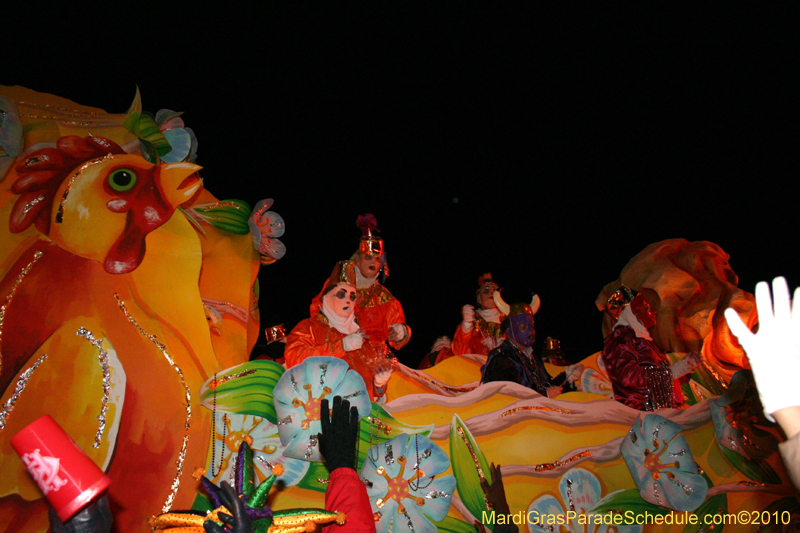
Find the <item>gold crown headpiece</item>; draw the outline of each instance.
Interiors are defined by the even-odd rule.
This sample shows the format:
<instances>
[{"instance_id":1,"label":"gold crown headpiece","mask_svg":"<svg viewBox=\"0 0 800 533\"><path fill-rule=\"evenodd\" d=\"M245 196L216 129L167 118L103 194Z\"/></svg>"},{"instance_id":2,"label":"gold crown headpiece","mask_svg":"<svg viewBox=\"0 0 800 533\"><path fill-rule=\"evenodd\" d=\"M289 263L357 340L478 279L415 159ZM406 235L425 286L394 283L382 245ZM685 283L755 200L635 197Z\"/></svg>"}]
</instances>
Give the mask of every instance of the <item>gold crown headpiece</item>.
<instances>
[{"instance_id":1,"label":"gold crown headpiece","mask_svg":"<svg viewBox=\"0 0 800 533\"><path fill-rule=\"evenodd\" d=\"M326 282L323 294L325 294L334 288L338 284L343 283L354 286L356 286L356 265L351 261L340 261L335 266L331 274Z\"/></svg>"},{"instance_id":2,"label":"gold crown headpiece","mask_svg":"<svg viewBox=\"0 0 800 533\"><path fill-rule=\"evenodd\" d=\"M616 319L618 319L621 312L633 299L637 293L633 290L624 285L623 285L611 294L608 299L606 305L606 310Z\"/></svg>"}]
</instances>

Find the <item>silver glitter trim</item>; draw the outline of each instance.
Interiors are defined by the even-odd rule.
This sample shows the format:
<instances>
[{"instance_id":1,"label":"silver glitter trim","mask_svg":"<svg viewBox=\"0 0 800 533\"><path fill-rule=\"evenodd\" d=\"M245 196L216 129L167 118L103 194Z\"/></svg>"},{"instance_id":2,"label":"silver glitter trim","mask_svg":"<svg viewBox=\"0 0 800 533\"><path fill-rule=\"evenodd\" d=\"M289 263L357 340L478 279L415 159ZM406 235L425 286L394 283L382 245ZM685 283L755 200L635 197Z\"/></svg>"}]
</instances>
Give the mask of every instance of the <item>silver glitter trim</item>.
<instances>
[{"instance_id":1,"label":"silver glitter trim","mask_svg":"<svg viewBox=\"0 0 800 533\"><path fill-rule=\"evenodd\" d=\"M106 148L110 148L110 143L105 140L105 139L92 135L91 132L88 132L91 139L98 144Z\"/></svg>"},{"instance_id":2,"label":"silver glitter trim","mask_svg":"<svg viewBox=\"0 0 800 533\"><path fill-rule=\"evenodd\" d=\"M416 531L415 530L414 526L406 510L401 514L407 519L407 523L408 529L412 532Z\"/></svg>"},{"instance_id":3,"label":"silver glitter trim","mask_svg":"<svg viewBox=\"0 0 800 533\"><path fill-rule=\"evenodd\" d=\"M573 480L568 478L566 479L567 487L567 494L570 511L575 511L575 507L574 505L572 488Z\"/></svg>"},{"instance_id":4,"label":"silver glitter trim","mask_svg":"<svg viewBox=\"0 0 800 533\"><path fill-rule=\"evenodd\" d=\"M171 486L171 491L162 508L162 513L168 513L172 506L180 485L181 479L183 472L182 468L184 463L189 439L190 422L192 417L191 398L191 391L186 383L184 375L182 371L166 350L166 346L158 341L156 335L147 333L129 313L123 301L119 298L118 294L114 293L114 297L119 307L128 320L140 333L143 336L149 340L160 350L177 374L185 391L185 408L186 412L185 431L182 446L176 464L176 475Z\"/></svg>"},{"instance_id":5,"label":"silver glitter trim","mask_svg":"<svg viewBox=\"0 0 800 533\"><path fill-rule=\"evenodd\" d=\"M655 481L653 484L654 495L658 504L663 506L663 503L660 497L658 489L658 485Z\"/></svg>"},{"instance_id":6,"label":"silver glitter trim","mask_svg":"<svg viewBox=\"0 0 800 533\"><path fill-rule=\"evenodd\" d=\"M43 354L33 365L19 375L14 392L4 405L0 414L0 432L4 429L7 422L8 418L13 410L15 404L24 390L33 373L38 367L48 356L48 354Z\"/></svg>"},{"instance_id":7,"label":"silver glitter trim","mask_svg":"<svg viewBox=\"0 0 800 533\"><path fill-rule=\"evenodd\" d=\"M387 443L386 448L385 461L387 465L392 464L395 462L393 454L392 445Z\"/></svg>"},{"instance_id":8,"label":"silver glitter trim","mask_svg":"<svg viewBox=\"0 0 800 533\"><path fill-rule=\"evenodd\" d=\"M311 458L313 453L313 448L317 446L318 442L318 438L317 435L309 435L309 443L307 448L307 452L303 455L307 460Z\"/></svg>"},{"instance_id":9,"label":"silver glitter trim","mask_svg":"<svg viewBox=\"0 0 800 533\"><path fill-rule=\"evenodd\" d=\"M292 386L295 391L295 392L299 394L299 390L297 384L294 373L290 372L290 379Z\"/></svg>"},{"instance_id":10,"label":"silver glitter trim","mask_svg":"<svg viewBox=\"0 0 800 533\"><path fill-rule=\"evenodd\" d=\"M362 478L362 481L367 488L372 488L374 485L375 484L371 481L365 478Z\"/></svg>"},{"instance_id":11,"label":"silver glitter trim","mask_svg":"<svg viewBox=\"0 0 800 533\"><path fill-rule=\"evenodd\" d=\"M362 391L360 390L348 395L343 396L343 400L349 400L355 397L358 397L362 395Z\"/></svg>"},{"instance_id":12,"label":"silver glitter trim","mask_svg":"<svg viewBox=\"0 0 800 533\"><path fill-rule=\"evenodd\" d=\"M426 494L425 498L427 499L446 498L450 497L451 495L447 493L440 491L431 491Z\"/></svg>"},{"instance_id":13,"label":"silver glitter trim","mask_svg":"<svg viewBox=\"0 0 800 533\"><path fill-rule=\"evenodd\" d=\"M657 441L659 434L660 428L670 420L665 419L663 420L657 424L652 433L652 437L654 441Z\"/></svg>"},{"instance_id":14,"label":"silver glitter trim","mask_svg":"<svg viewBox=\"0 0 800 533\"><path fill-rule=\"evenodd\" d=\"M43 195L38 195L35 199L28 203L23 207L23 214L27 214L32 208L40 202L46 199Z\"/></svg>"},{"instance_id":15,"label":"silver glitter trim","mask_svg":"<svg viewBox=\"0 0 800 533\"><path fill-rule=\"evenodd\" d=\"M418 470L420 465L423 460L429 458L432 454L432 450L428 449L426 449L419 457L418 461L420 461L414 465L414 471Z\"/></svg>"},{"instance_id":16,"label":"silver glitter trim","mask_svg":"<svg viewBox=\"0 0 800 533\"><path fill-rule=\"evenodd\" d=\"M79 177L82 172L91 166L110 159L113 157L111 153L105 156L96 158L84 163L77 169L73 173L67 182L67 186L63 192L55 218L55 222L59 224L63 222L64 211L68 196L75 181Z\"/></svg>"},{"instance_id":17,"label":"silver glitter trim","mask_svg":"<svg viewBox=\"0 0 800 533\"><path fill-rule=\"evenodd\" d=\"M327 362L319 365L321 371L320 380L320 386L324 386L324 380L327 372L328 366Z\"/></svg>"},{"instance_id":18,"label":"silver glitter trim","mask_svg":"<svg viewBox=\"0 0 800 533\"><path fill-rule=\"evenodd\" d=\"M669 477L668 476L669 481L683 490L685 494L690 495L694 492L694 489L685 485L678 481Z\"/></svg>"},{"instance_id":19,"label":"silver glitter trim","mask_svg":"<svg viewBox=\"0 0 800 533\"><path fill-rule=\"evenodd\" d=\"M289 415L282 419L279 419L278 421L278 425L283 425L290 424L292 421L293 420L292 415Z\"/></svg>"},{"instance_id":20,"label":"silver glitter trim","mask_svg":"<svg viewBox=\"0 0 800 533\"><path fill-rule=\"evenodd\" d=\"M681 451L670 453L669 456L671 457L675 457L684 456L686 452L686 449L684 448L680 450Z\"/></svg>"},{"instance_id":21,"label":"silver glitter trim","mask_svg":"<svg viewBox=\"0 0 800 533\"><path fill-rule=\"evenodd\" d=\"M82 327L75 333L79 336L83 337L99 350L99 362L102 368L103 374L103 397L101 403L101 408L99 416L97 418L99 422L98 429L96 433L93 448L98 448L101 446L102 436L106 426L106 415L108 408L109 398L111 386L111 378L107 351L102 348L102 341L95 339L93 333Z\"/></svg>"},{"instance_id":22,"label":"silver glitter trim","mask_svg":"<svg viewBox=\"0 0 800 533\"><path fill-rule=\"evenodd\" d=\"M42 256L44 252L36 251L32 260L21 270L5 299L4 304L0 308L0 373L2 370L2 335L6 312L12 301L18 287L34 265Z\"/></svg>"},{"instance_id":23,"label":"silver glitter trim","mask_svg":"<svg viewBox=\"0 0 800 533\"><path fill-rule=\"evenodd\" d=\"M29 166L35 163L37 163L43 161L49 161L50 159L48 155L44 154L41 155L28 158L25 162L25 166Z\"/></svg>"}]
</instances>

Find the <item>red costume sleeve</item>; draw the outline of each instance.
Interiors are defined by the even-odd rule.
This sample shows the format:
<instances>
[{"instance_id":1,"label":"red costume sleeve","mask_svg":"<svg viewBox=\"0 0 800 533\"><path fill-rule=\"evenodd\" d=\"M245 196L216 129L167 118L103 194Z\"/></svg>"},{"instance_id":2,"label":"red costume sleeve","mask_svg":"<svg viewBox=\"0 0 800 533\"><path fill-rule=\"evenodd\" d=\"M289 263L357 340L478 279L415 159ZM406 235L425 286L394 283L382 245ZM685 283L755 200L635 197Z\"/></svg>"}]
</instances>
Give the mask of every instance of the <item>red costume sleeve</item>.
<instances>
[{"instance_id":1,"label":"red costume sleeve","mask_svg":"<svg viewBox=\"0 0 800 533\"><path fill-rule=\"evenodd\" d=\"M411 329L405 322L404 312L400 303L388 290L376 283L370 290L359 290L359 296L364 301L359 301L356 307L356 314L360 327L368 334L371 343L379 343L387 340L390 326L396 323L404 324L407 329L407 336L399 342L389 342L394 349L399 349L407 344L411 336Z\"/></svg>"},{"instance_id":2,"label":"red costume sleeve","mask_svg":"<svg viewBox=\"0 0 800 533\"><path fill-rule=\"evenodd\" d=\"M319 328L314 327L313 319L307 319L300 322L288 335L284 355L287 368L290 368L299 364L307 358L314 356L337 356L327 344L325 338L319 338Z\"/></svg>"},{"instance_id":3,"label":"red costume sleeve","mask_svg":"<svg viewBox=\"0 0 800 533\"><path fill-rule=\"evenodd\" d=\"M451 350L455 355L472 354L470 353L488 355L489 351L487 347L482 344L483 337L474 325L469 332L464 332L461 324L459 324L454 335L451 345Z\"/></svg>"},{"instance_id":4,"label":"red costume sleeve","mask_svg":"<svg viewBox=\"0 0 800 533\"><path fill-rule=\"evenodd\" d=\"M325 499L325 509L331 511L337 511L346 513L346 523L341 526L335 525L326 526L323 530L324 533L372 533L376 531L374 519L366 489L355 470L348 468L338 468L331 473Z\"/></svg>"}]
</instances>

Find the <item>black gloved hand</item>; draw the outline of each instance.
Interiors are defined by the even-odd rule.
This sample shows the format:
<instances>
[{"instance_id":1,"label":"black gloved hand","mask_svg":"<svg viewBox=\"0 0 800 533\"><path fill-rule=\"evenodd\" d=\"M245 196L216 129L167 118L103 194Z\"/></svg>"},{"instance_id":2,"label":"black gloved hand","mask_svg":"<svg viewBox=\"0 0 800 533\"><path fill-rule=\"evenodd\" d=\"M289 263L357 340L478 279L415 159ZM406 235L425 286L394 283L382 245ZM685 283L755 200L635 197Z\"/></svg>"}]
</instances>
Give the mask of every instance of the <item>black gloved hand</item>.
<instances>
[{"instance_id":1,"label":"black gloved hand","mask_svg":"<svg viewBox=\"0 0 800 533\"><path fill-rule=\"evenodd\" d=\"M237 496L235 491L228 482L224 481L220 485L222 490L219 495L221 501L225 507L233 513L233 517L222 512L218 514L220 520L229 526L230 533L254 533L254 526L252 520L246 512L244 502ZM228 533L228 531L212 521L208 520L203 523L204 530L208 533Z\"/></svg>"},{"instance_id":2,"label":"black gloved hand","mask_svg":"<svg viewBox=\"0 0 800 533\"><path fill-rule=\"evenodd\" d=\"M331 417L327 398L321 402L321 418L322 432L319 436L320 451L327 463L330 473L339 468L348 468L355 469L356 463L356 445L359 435L360 416L356 407L350 407L350 403L339 396L334 396L332 415Z\"/></svg>"},{"instance_id":3,"label":"black gloved hand","mask_svg":"<svg viewBox=\"0 0 800 533\"><path fill-rule=\"evenodd\" d=\"M66 522L62 523L52 506L49 509L49 518L52 533L109 533L113 520L109 504L107 492L99 498L93 501Z\"/></svg>"}]
</instances>

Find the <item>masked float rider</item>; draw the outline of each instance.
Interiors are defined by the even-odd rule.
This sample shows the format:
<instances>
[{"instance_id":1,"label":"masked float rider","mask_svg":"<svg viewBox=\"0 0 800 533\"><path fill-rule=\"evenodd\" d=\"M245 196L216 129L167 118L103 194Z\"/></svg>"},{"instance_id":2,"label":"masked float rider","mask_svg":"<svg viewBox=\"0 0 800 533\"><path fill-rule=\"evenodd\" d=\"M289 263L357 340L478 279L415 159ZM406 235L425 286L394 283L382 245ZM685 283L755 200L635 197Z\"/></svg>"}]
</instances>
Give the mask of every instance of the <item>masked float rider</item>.
<instances>
[{"instance_id":1,"label":"masked float rider","mask_svg":"<svg viewBox=\"0 0 800 533\"><path fill-rule=\"evenodd\" d=\"M350 258L356 265L356 283L358 298L355 311L357 320L365 337L372 346L377 356L387 356L391 354L386 343L395 349L400 349L408 343L411 335L411 329L405 322L404 312L400 303L378 280L380 275L384 283L389 271L383 245L383 239L377 235L377 221L371 213L357 217L356 225L363 231L358 250ZM312 317L318 305L318 298L312 302L311 311Z\"/></svg>"},{"instance_id":2,"label":"masked float rider","mask_svg":"<svg viewBox=\"0 0 800 533\"><path fill-rule=\"evenodd\" d=\"M357 269L352 261L341 261L335 266L331 275L326 282L321 295L317 297L320 301L318 312L311 317L300 322L288 335L284 354L287 368L292 368L310 356L333 356L347 361L350 367L362 376L373 399L376 400L385 394L386 386L392 373L392 367L390 363L376 354L356 320L357 291L356 287Z\"/></svg>"},{"instance_id":3,"label":"masked float rider","mask_svg":"<svg viewBox=\"0 0 800 533\"><path fill-rule=\"evenodd\" d=\"M664 352L654 341L648 331L656 325L656 314L642 293L636 294L627 287L623 286L609 297L606 308L617 321L612 332L606 337L602 354L603 361L611 382L616 400L635 409L648 411L663 408L678 408L684 404L680 383L688 380L691 373L702 361L699 353L693 352L671 365Z\"/></svg>"},{"instance_id":4,"label":"masked float rider","mask_svg":"<svg viewBox=\"0 0 800 533\"><path fill-rule=\"evenodd\" d=\"M530 303L515 303L510 305L503 301L499 291L494 291L493 298L497 307L506 317L500 325L506 338L498 347L490 351L486 363L481 369L481 384L496 381L511 381L532 389L543 395L551 398L568 391L575 390L573 383L579 378L584 367L580 364L567 367L566 371L553 378L549 374L540 358L534 354L532 349L535 339L535 331L534 316L540 306L540 298L535 294Z\"/></svg>"},{"instance_id":5,"label":"masked float rider","mask_svg":"<svg viewBox=\"0 0 800 533\"><path fill-rule=\"evenodd\" d=\"M479 289L476 293L478 307L477 311L472 305L465 305L462 309L462 323L458 326L453 338L451 349L454 355L475 354L487 355L504 341L505 336L501 330L501 323L507 317L497 307L493 296L498 287L493 281L491 273L485 273L478 280Z\"/></svg>"}]
</instances>

